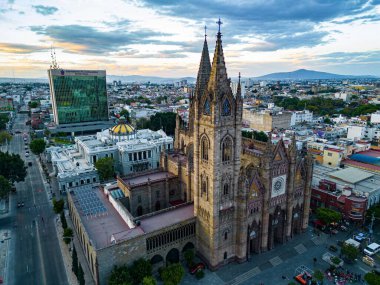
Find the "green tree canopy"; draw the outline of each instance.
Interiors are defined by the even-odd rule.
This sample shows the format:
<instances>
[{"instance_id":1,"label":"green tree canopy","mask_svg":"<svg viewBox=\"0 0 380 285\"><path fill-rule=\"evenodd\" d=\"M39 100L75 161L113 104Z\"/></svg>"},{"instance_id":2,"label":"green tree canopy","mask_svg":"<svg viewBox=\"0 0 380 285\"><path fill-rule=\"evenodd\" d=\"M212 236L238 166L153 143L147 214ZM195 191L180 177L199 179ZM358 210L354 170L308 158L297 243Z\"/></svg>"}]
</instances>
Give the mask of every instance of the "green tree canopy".
<instances>
[{"instance_id":1,"label":"green tree canopy","mask_svg":"<svg viewBox=\"0 0 380 285\"><path fill-rule=\"evenodd\" d=\"M53 208L55 213L58 214L63 213L64 205L64 200L62 199L58 200L57 201L54 197L52 201L53 203Z\"/></svg>"},{"instance_id":2,"label":"green tree canopy","mask_svg":"<svg viewBox=\"0 0 380 285\"><path fill-rule=\"evenodd\" d=\"M42 139L34 139L30 144L30 149L35 155L39 155L44 152L44 151L46 147L46 142Z\"/></svg>"},{"instance_id":3,"label":"green tree canopy","mask_svg":"<svg viewBox=\"0 0 380 285\"><path fill-rule=\"evenodd\" d=\"M72 270L75 275L78 276L78 258L75 246L73 246L72 257Z\"/></svg>"},{"instance_id":4,"label":"green tree canopy","mask_svg":"<svg viewBox=\"0 0 380 285\"><path fill-rule=\"evenodd\" d=\"M380 275L377 274L372 272L368 272L370 273L365 274L364 278L365 280L368 284L369 285L376 285L380 284Z\"/></svg>"},{"instance_id":5,"label":"green tree canopy","mask_svg":"<svg viewBox=\"0 0 380 285\"><path fill-rule=\"evenodd\" d=\"M27 174L27 170L26 172L27 167L25 166L24 162L18 154L10 154L8 153L0 152L0 174L10 181L11 183L16 182L24 181L25 178Z\"/></svg>"},{"instance_id":6,"label":"green tree canopy","mask_svg":"<svg viewBox=\"0 0 380 285\"><path fill-rule=\"evenodd\" d=\"M161 270L160 275L163 281L164 281L164 285L175 285L180 284L185 272L184 269L181 264L177 263L174 263L165 268Z\"/></svg>"},{"instance_id":7,"label":"green tree canopy","mask_svg":"<svg viewBox=\"0 0 380 285\"><path fill-rule=\"evenodd\" d=\"M9 143L12 139L13 138L11 134L10 134L6 131L0 131L0 145L1 145L8 142Z\"/></svg>"},{"instance_id":8,"label":"green tree canopy","mask_svg":"<svg viewBox=\"0 0 380 285\"><path fill-rule=\"evenodd\" d=\"M71 240L71 239L73 236L73 230L71 228L67 228L65 229L64 230L63 235L63 239L66 244L69 244Z\"/></svg>"},{"instance_id":9,"label":"green tree canopy","mask_svg":"<svg viewBox=\"0 0 380 285\"><path fill-rule=\"evenodd\" d=\"M144 278L144 277L148 277L152 275L152 266L150 262L142 258L136 260L130 268L130 273L132 280L134 284L140 284Z\"/></svg>"},{"instance_id":10,"label":"green tree canopy","mask_svg":"<svg viewBox=\"0 0 380 285\"><path fill-rule=\"evenodd\" d=\"M99 173L100 179L103 181L113 177L114 173L114 162L112 158L106 157L105 158L101 158L95 162L95 166Z\"/></svg>"},{"instance_id":11,"label":"green tree canopy","mask_svg":"<svg viewBox=\"0 0 380 285\"><path fill-rule=\"evenodd\" d=\"M156 280L151 276L147 277L144 277L143 282L142 280L142 285L156 285Z\"/></svg>"},{"instance_id":12,"label":"green tree canopy","mask_svg":"<svg viewBox=\"0 0 380 285\"><path fill-rule=\"evenodd\" d=\"M128 267L124 265L124 266L119 267L117 266L116 265L112 271L108 280L108 284L111 285L132 285L132 279L130 275L130 271Z\"/></svg>"},{"instance_id":13,"label":"green tree canopy","mask_svg":"<svg viewBox=\"0 0 380 285\"><path fill-rule=\"evenodd\" d=\"M30 101L28 104L29 107L32 108L37 108L39 106L39 102L35 101Z\"/></svg>"},{"instance_id":14,"label":"green tree canopy","mask_svg":"<svg viewBox=\"0 0 380 285\"><path fill-rule=\"evenodd\" d=\"M9 121L9 116L6 114L0 114L0 130L5 130L6 128L6 123L10 122Z\"/></svg>"},{"instance_id":15,"label":"green tree canopy","mask_svg":"<svg viewBox=\"0 0 380 285\"><path fill-rule=\"evenodd\" d=\"M130 115L128 111L129 110L123 109L119 114L120 116L124 116L127 122L130 122Z\"/></svg>"},{"instance_id":16,"label":"green tree canopy","mask_svg":"<svg viewBox=\"0 0 380 285\"><path fill-rule=\"evenodd\" d=\"M359 253L359 249L354 246L350 244L344 243L341 249L341 252L347 259L354 260L358 257Z\"/></svg>"},{"instance_id":17,"label":"green tree canopy","mask_svg":"<svg viewBox=\"0 0 380 285\"><path fill-rule=\"evenodd\" d=\"M315 270L313 276L313 278L320 282L322 282L324 278L324 274L319 270Z\"/></svg>"},{"instance_id":18,"label":"green tree canopy","mask_svg":"<svg viewBox=\"0 0 380 285\"><path fill-rule=\"evenodd\" d=\"M338 212L331 209L325 208L317 208L316 212L317 216L317 218L323 222L328 225L334 222L338 222L342 218L342 214Z\"/></svg>"},{"instance_id":19,"label":"green tree canopy","mask_svg":"<svg viewBox=\"0 0 380 285\"><path fill-rule=\"evenodd\" d=\"M8 179L7 180L4 176L0 175L0 198L2 198L6 197L11 190L11 184Z\"/></svg>"},{"instance_id":20,"label":"green tree canopy","mask_svg":"<svg viewBox=\"0 0 380 285\"><path fill-rule=\"evenodd\" d=\"M172 112L165 112L161 113L158 113L150 117L149 125L148 128L153 130L156 131L161 129L162 128L168 136L169 135L174 135L175 128L176 122L176 114Z\"/></svg>"}]
</instances>

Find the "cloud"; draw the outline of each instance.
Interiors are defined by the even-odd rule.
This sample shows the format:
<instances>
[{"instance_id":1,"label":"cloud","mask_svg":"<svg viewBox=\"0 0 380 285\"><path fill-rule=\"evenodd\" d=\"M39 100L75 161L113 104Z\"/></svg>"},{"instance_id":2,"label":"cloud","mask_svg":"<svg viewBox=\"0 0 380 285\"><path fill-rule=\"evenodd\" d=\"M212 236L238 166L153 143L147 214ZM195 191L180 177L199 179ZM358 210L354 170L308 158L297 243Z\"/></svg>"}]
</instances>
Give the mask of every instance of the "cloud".
<instances>
[{"instance_id":1,"label":"cloud","mask_svg":"<svg viewBox=\"0 0 380 285\"><path fill-rule=\"evenodd\" d=\"M51 6L35 5L37 6L33 6L33 7L37 13L38 13L45 16L51 15L58 11L58 8Z\"/></svg>"},{"instance_id":2,"label":"cloud","mask_svg":"<svg viewBox=\"0 0 380 285\"><path fill-rule=\"evenodd\" d=\"M121 29L102 31L90 26L74 25L59 26L53 25L51 26L34 26L30 27L32 31L38 34L47 36L58 45L73 53L84 52L95 54L104 54L115 51L121 50L133 44L161 43L162 42L152 37L167 36L168 34L156 32L151 30L143 29L136 31L126 31L126 29Z\"/></svg>"},{"instance_id":3,"label":"cloud","mask_svg":"<svg viewBox=\"0 0 380 285\"><path fill-rule=\"evenodd\" d=\"M44 51L48 50L48 48L40 46L30 45L25 44L9 43L0 43L0 53L20 54L27 54L31 53Z\"/></svg>"},{"instance_id":4,"label":"cloud","mask_svg":"<svg viewBox=\"0 0 380 285\"><path fill-rule=\"evenodd\" d=\"M184 2L165 0L141 0L142 5L153 8L159 13L175 17L195 20L200 25L206 23L210 26L210 30L216 32L217 28L215 21L220 16L224 24L221 29L226 39L233 39L237 44L240 39L244 43L257 37L267 44L259 49L275 50L284 48L311 46L327 42L323 40L327 32L319 30L321 23L332 21L339 18L348 17L359 20L363 13L372 14L367 19L375 20L377 16L371 16L376 13L375 8L380 1L362 0L331 0L327 1L313 0L298 1L296 5L294 0L237 0L233 1L213 0L206 1L200 0L191 0ZM310 43L302 42L302 39L311 39ZM287 39L292 40L291 44L286 44Z\"/></svg>"},{"instance_id":5,"label":"cloud","mask_svg":"<svg viewBox=\"0 0 380 285\"><path fill-rule=\"evenodd\" d=\"M362 64L367 63L380 63L380 51L367 51L365 52L337 52L324 54L320 55L317 57L317 61L331 63L353 64L358 63Z\"/></svg>"}]
</instances>

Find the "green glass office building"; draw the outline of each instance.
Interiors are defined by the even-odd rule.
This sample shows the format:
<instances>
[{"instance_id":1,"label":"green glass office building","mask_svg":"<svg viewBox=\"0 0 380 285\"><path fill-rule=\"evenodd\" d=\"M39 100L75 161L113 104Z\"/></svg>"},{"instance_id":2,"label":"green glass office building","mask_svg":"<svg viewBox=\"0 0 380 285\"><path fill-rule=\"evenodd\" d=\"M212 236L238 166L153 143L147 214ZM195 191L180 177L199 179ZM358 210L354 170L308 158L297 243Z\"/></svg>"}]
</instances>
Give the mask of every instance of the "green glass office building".
<instances>
[{"instance_id":1,"label":"green glass office building","mask_svg":"<svg viewBox=\"0 0 380 285\"><path fill-rule=\"evenodd\" d=\"M106 86L106 70L72 70L50 69L48 71L51 97L54 116L55 125L75 124L80 123L102 121L108 121L108 104Z\"/></svg>"}]
</instances>

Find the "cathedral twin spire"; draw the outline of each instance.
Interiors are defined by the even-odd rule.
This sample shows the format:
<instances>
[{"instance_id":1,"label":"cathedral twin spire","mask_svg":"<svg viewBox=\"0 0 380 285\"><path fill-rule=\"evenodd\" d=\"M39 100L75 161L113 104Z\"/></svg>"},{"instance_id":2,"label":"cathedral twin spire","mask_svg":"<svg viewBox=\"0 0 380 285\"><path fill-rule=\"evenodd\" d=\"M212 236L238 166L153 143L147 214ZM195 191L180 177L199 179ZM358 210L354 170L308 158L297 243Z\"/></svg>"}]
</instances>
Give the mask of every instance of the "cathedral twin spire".
<instances>
[{"instance_id":1,"label":"cathedral twin spire","mask_svg":"<svg viewBox=\"0 0 380 285\"><path fill-rule=\"evenodd\" d=\"M217 90L230 88L230 81L227 75L222 44L222 35L220 31L220 27L222 23L220 20L216 23L219 25L217 36L216 44L214 53L212 65L210 64L210 60L207 41L207 36L205 32L205 38L202 53L196 84L195 93L196 99L199 100L206 90L210 91L215 94ZM238 95L241 91L240 86L240 72L239 74ZM205 29L206 32L206 26Z\"/></svg>"}]
</instances>

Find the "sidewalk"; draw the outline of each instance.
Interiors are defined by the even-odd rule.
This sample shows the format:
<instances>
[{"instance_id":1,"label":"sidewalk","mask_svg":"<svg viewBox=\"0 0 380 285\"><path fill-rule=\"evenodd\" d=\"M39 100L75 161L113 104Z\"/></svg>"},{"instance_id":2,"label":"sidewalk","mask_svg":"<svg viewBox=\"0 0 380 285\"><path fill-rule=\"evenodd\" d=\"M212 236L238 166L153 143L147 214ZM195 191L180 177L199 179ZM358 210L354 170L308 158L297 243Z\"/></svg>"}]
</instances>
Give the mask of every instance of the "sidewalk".
<instances>
[{"instance_id":1,"label":"sidewalk","mask_svg":"<svg viewBox=\"0 0 380 285\"><path fill-rule=\"evenodd\" d=\"M85 282L86 285L95 285L92 275L88 266L87 260L86 260L83 249L79 241L74 227L70 216L67 213L66 218L66 219L68 227L72 228L73 230L74 236L73 241L77 252L78 260L81 265L84 272ZM71 269L71 256L70 258L70 271Z\"/></svg>"},{"instance_id":2,"label":"sidewalk","mask_svg":"<svg viewBox=\"0 0 380 285\"><path fill-rule=\"evenodd\" d=\"M10 235L10 231L8 230L0 230L0 241L1 239L0 248L0 280L2 280L3 284L8 284L7 282L8 264L9 260L8 259L9 251Z\"/></svg>"}]
</instances>

